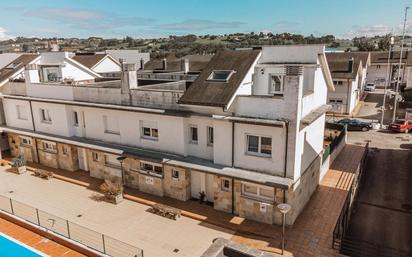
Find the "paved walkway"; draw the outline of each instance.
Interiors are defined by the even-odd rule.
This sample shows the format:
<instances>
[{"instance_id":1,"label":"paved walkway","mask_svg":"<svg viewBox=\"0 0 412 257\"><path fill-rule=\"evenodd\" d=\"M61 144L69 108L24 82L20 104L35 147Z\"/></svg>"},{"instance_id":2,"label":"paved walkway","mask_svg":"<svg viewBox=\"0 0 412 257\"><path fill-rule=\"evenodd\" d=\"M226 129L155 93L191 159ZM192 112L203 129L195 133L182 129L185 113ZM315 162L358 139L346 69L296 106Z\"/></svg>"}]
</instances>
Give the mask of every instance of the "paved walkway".
<instances>
[{"instance_id":1,"label":"paved walkway","mask_svg":"<svg viewBox=\"0 0 412 257\"><path fill-rule=\"evenodd\" d=\"M287 229L286 256L306 257L311 256L321 257L340 256L332 247L332 235L335 224L347 195L353 176L361 160L364 150L363 146L347 145L327 173L305 208L292 227ZM142 204L163 203L183 210L184 216L199 220L201 226L224 232L232 231L231 239L268 252L280 254L281 226L269 225L242 219L233 215L214 210L212 207L200 204L196 201L183 202L169 198L152 196L135 190L127 189L125 198ZM94 191L102 181L88 176L86 172L69 172L46 168L55 172L60 179L80 185ZM112 206L105 211L106 222L115 220L112 211L119 207ZM189 236L191 240L199 235L191 234L181 234L181 236ZM127 231L118 230L115 234L119 236ZM181 224L185 226L192 226L195 224ZM145 245L136 245L145 249ZM34 163L35 167L43 167ZM101 221L94 220L93 224ZM96 209L93 213L98 214ZM152 231L155 233L155 226Z\"/></svg>"},{"instance_id":2,"label":"paved walkway","mask_svg":"<svg viewBox=\"0 0 412 257\"><path fill-rule=\"evenodd\" d=\"M31 231L17 225L1 218L0 219L0 232L9 236L19 241L52 257L83 257L84 255L78 253L70 249L45 238Z\"/></svg>"}]
</instances>

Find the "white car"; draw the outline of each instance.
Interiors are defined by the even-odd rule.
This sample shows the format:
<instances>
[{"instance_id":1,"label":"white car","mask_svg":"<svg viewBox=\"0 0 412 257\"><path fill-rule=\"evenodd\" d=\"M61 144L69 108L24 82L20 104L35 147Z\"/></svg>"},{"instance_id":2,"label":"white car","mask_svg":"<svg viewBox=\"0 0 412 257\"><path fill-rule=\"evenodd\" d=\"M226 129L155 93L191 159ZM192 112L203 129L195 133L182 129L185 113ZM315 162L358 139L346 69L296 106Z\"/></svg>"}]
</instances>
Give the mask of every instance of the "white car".
<instances>
[{"instance_id":1,"label":"white car","mask_svg":"<svg viewBox=\"0 0 412 257\"><path fill-rule=\"evenodd\" d=\"M365 87L365 91L375 91L376 87L374 83L367 83Z\"/></svg>"}]
</instances>

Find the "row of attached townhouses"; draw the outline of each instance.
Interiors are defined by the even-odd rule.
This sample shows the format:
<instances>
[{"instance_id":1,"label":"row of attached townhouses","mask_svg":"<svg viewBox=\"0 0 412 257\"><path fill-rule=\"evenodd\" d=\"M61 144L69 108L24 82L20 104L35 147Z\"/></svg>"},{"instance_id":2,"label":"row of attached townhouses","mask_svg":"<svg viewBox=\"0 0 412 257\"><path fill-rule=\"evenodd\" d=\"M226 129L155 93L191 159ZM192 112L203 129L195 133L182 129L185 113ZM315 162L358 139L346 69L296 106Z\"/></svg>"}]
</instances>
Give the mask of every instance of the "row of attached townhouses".
<instances>
[{"instance_id":1,"label":"row of attached townhouses","mask_svg":"<svg viewBox=\"0 0 412 257\"><path fill-rule=\"evenodd\" d=\"M322 175L321 170L324 141L325 114L328 109L327 100L328 90L333 91L334 87L323 45L306 46L285 46L240 50L222 50L212 56L200 58L198 68L191 68L188 59L175 60L176 71L168 72L172 64L164 59L154 70L125 62L121 62L121 80L103 79L93 64L86 64L82 57L73 58L67 53L47 53L32 56L27 60L14 63L19 67L24 66L23 80L9 82L1 88L4 119L1 130L7 137L11 155L16 156L22 154L28 161L73 172L87 171L94 178L118 180L127 186L153 195L169 197L184 201L198 199L202 193L215 209L235 214L241 217L271 224L282 224L281 214L276 209L276 204L286 202L293 206L286 220L292 225L318 185Z\"/></svg>"}]
</instances>

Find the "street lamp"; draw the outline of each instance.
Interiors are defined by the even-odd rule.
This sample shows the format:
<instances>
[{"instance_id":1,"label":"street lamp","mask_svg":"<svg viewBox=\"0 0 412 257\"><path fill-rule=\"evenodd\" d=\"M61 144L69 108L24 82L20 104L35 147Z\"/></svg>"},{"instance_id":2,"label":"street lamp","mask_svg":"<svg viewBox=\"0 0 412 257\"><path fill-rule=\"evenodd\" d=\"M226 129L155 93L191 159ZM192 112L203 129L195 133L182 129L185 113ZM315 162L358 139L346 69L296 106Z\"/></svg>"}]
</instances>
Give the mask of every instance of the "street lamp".
<instances>
[{"instance_id":1,"label":"street lamp","mask_svg":"<svg viewBox=\"0 0 412 257\"><path fill-rule=\"evenodd\" d=\"M395 92L394 108L392 120L394 122L396 118L397 107L398 103L398 95L399 85L400 81L399 81L401 74L402 57L404 48L404 44L405 34L407 19L408 9L409 11L410 7L405 7L405 14L404 18L403 31L401 44L401 48L399 62L398 74Z\"/></svg>"},{"instance_id":2,"label":"street lamp","mask_svg":"<svg viewBox=\"0 0 412 257\"><path fill-rule=\"evenodd\" d=\"M382 108L381 119L380 128L383 129L384 116L386 103L386 99L387 89L390 85L391 77L391 66L390 62L391 54L394 43L394 39L393 35L390 39L390 44L389 48L388 59L387 63L388 69L387 80L385 84L384 91L383 101Z\"/></svg>"},{"instance_id":3,"label":"street lamp","mask_svg":"<svg viewBox=\"0 0 412 257\"><path fill-rule=\"evenodd\" d=\"M282 213L282 250L281 254L283 255L284 254L285 242L285 234L286 218L286 214L291 210L291 206L290 205L285 203L282 203L277 205L278 210Z\"/></svg>"},{"instance_id":4,"label":"street lamp","mask_svg":"<svg viewBox=\"0 0 412 257\"><path fill-rule=\"evenodd\" d=\"M125 183L124 176L123 165L123 161L127 158L123 156L120 156L116 158L120 163L121 169L121 173L122 185L126 184Z\"/></svg>"}]
</instances>

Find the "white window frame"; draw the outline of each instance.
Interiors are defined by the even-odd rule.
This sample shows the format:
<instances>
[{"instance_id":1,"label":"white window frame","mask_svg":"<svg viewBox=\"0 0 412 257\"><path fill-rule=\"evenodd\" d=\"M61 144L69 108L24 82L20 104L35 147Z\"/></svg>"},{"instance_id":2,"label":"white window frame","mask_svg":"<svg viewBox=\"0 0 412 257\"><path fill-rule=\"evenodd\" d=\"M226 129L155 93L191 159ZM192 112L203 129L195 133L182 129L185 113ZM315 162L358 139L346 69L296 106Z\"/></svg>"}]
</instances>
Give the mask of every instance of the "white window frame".
<instances>
[{"instance_id":1,"label":"white window frame","mask_svg":"<svg viewBox=\"0 0 412 257\"><path fill-rule=\"evenodd\" d=\"M258 135L252 134L246 134L246 154L249 155L257 156L262 157L272 157L273 149L273 141L271 136ZM262 153L262 138L268 138L272 141L271 142L270 154L266 153ZM251 151L249 149L249 138L251 137L257 137L258 139L258 150L257 152Z\"/></svg>"},{"instance_id":2,"label":"white window frame","mask_svg":"<svg viewBox=\"0 0 412 257\"><path fill-rule=\"evenodd\" d=\"M20 140L20 145L26 146L30 146L31 148L32 144L32 139L29 137L23 136L19 136ZM28 142L23 142L26 141Z\"/></svg>"},{"instance_id":3,"label":"white window frame","mask_svg":"<svg viewBox=\"0 0 412 257\"><path fill-rule=\"evenodd\" d=\"M236 71L230 70L213 70L210 74L207 79L207 81L222 82L228 82L231 77L235 72ZM215 73L217 73L218 72L227 72L228 74L226 78L227 79L219 79L213 78Z\"/></svg>"},{"instance_id":4,"label":"white window frame","mask_svg":"<svg viewBox=\"0 0 412 257\"><path fill-rule=\"evenodd\" d=\"M342 86L343 85L343 81L339 80L334 80L333 83L335 86Z\"/></svg>"},{"instance_id":5,"label":"white window frame","mask_svg":"<svg viewBox=\"0 0 412 257\"><path fill-rule=\"evenodd\" d=\"M140 173L148 175L162 178L164 174L164 172L163 165L156 163L144 161L140 161ZM148 169L143 168L143 167L146 163L146 165L151 165L152 167L150 170ZM160 172L155 172L156 168L156 167L161 169L161 174L158 173Z\"/></svg>"},{"instance_id":6,"label":"white window frame","mask_svg":"<svg viewBox=\"0 0 412 257\"><path fill-rule=\"evenodd\" d=\"M241 185L241 195L246 197L254 199L260 201L265 201L274 202L275 198L274 193L275 195L275 189L273 188L268 187L255 184L246 182L242 182ZM271 197L267 197L267 196L261 194L261 190L263 189L264 190L273 190L273 194ZM245 191L245 186L255 187L257 192L256 194L248 192Z\"/></svg>"},{"instance_id":7,"label":"white window frame","mask_svg":"<svg viewBox=\"0 0 412 257\"><path fill-rule=\"evenodd\" d=\"M283 95L284 91L284 75L276 74L269 74L269 94L278 95ZM280 89L279 91L275 90L275 87L273 86L273 82L272 78L274 77L279 77L280 79Z\"/></svg>"},{"instance_id":8,"label":"white window frame","mask_svg":"<svg viewBox=\"0 0 412 257\"><path fill-rule=\"evenodd\" d=\"M50 115L50 111L48 109L40 108L39 111L40 115L40 119L42 123L52 124L50 123L52 123L52 119Z\"/></svg>"},{"instance_id":9,"label":"white window frame","mask_svg":"<svg viewBox=\"0 0 412 257\"><path fill-rule=\"evenodd\" d=\"M176 169L172 169L171 172L171 176L173 180L177 180L177 182L180 178L180 171Z\"/></svg>"},{"instance_id":10,"label":"white window frame","mask_svg":"<svg viewBox=\"0 0 412 257\"><path fill-rule=\"evenodd\" d=\"M211 126L207 126L207 145L209 146L213 146L214 142L214 128Z\"/></svg>"},{"instance_id":11,"label":"white window frame","mask_svg":"<svg viewBox=\"0 0 412 257\"><path fill-rule=\"evenodd\" d=\"M222 191L226 191L226 192L230 191L231 183L231 181L230 180L226 178L222 178L221 181L221 189ZM226 182L228 182L228 186L226 188L225 183Z\"/></svg>"},{"instance_id":12,"label":"white window frame","mask_svg":"<svg viewBox=\"0 0 412 257\"><path fill-rule=\"evenodd\" d=\"M197 125L190 125L189 128L190 143L193 144L198 144L199 140L199 131ZM196 140L193 140L194 133L193 132L194 129L196 129Z\"/></svg>"},{"instance_id":13,"label":"white window frame","mask_svg":"<svg viewBox=\"0 0 412 257\"><path fill-rule=\"evenodd\" d=\"M156 140L157 141L159 137L159 133L158 128L154 128L146 126L142 126L141 129L141 138L146 139L152 140ZM149 131L149 135L145 135L144 131L146 130L144 129L148 129Z\"/></svg>"},{"instance_id":14,"label":"white window frame","mask_svg":"<svg viewBox=\"0 0 412 257\"><path fill-rule=\"evenodd\" d=\"M44 151L55 153L57 153L57 143L49 141L42 141L42 146Z\"/></svg>"},{"instance_id":15,"label":"white window frame","mask_svg":"<svg viewBox=\"0 0 412 257\"><path fill-rule=\"evenodd\" d=\"M62 148L62 154L68 156L69 154L68 155L69 150L67 146L63 145L62 146L61 150Z\"/></svg>"},{"instance_id":16,"label":"white window frame","mask_svg":"<svg viewBox=\"0 0 412 257\"><path fill-rule=\"evenodd\" d=\"M26 110L26 106L22 105L16 105L17 114L17 118L20 120L28 120L27 112Z\"/></svg>"},{"instance_id":17,"label":"white window frame","mask_svg":"<svg viewBox=\"0 0 412 257\"><path fill-rule=\"evenodd\" d=\"M92 152L92 158L93 162L98 162L99 160L99 156L97 152Z\"/></svg>"}]
</instances>

